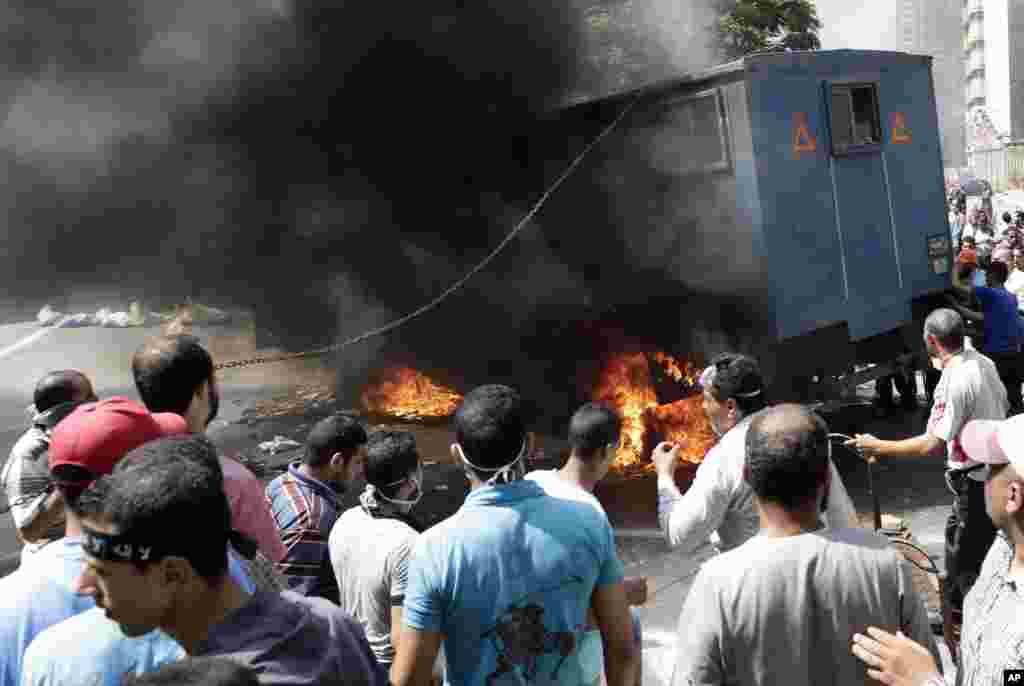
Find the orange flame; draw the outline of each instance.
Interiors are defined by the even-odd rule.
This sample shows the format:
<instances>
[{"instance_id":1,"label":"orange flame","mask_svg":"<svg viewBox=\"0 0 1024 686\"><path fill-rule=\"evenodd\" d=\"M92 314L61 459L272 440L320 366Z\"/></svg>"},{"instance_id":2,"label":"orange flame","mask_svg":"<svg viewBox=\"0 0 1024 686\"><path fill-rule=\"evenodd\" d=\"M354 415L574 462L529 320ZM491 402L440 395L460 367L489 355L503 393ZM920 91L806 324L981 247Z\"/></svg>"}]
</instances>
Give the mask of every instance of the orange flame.
<instances>
[{"instance_id":1,"label":"orange flame","mask_svg":"<svg viewBox=\"0 0 1024 686\"><path fill-rule=\"evenodd\" d=\"M610 356L600 374L592 394L594 401L601 402L618 411L623 420L623 439L617 454L615 466L621 468L640 466L648 470L654 468L648 455L653 447L650 443L655 434L666 440L682 443L681 459L699 464L715 439L702 409L700 396L686 398L670 404L659 405L646 353L628 352ZM692 384L696 383L696 369L688 362L681 362L659 351L652 356L670 378L678 382Z\"/></svg>"},{"instance_id":2,"label":"orange flame","mask_svg":"<svg viewBox=\"0 0 1024 686\"><path fill-rule=\"evenodd\" d=\"M461 395L452 389L439 384L420 372L406 367L390 367L380 374L378 379L366 387L361 394L361 401L366 411L402 418L424 418L445 417L454 413L462 399Z\"/></svg>"}]
</instances>

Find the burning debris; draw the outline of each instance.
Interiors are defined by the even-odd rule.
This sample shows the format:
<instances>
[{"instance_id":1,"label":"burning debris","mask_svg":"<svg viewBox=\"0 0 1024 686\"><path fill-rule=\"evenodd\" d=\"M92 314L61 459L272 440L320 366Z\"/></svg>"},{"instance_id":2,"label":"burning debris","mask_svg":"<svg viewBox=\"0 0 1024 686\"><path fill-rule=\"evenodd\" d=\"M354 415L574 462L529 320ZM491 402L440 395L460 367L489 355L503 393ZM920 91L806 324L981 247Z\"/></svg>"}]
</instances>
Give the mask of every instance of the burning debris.
<instances>
[{"instance_id":1,"label":"burning debris","mask_svg":"<svg viewBox=\"0 0 1024 686\"><path fill-rule=\"evenodd\" d=\"M361 402L364 409L371 413L409 420L431 419L448 417L454 413L462 397L459 393L434 381L422 373L407 367L389 367L375 377L361 394Z\"/></svg>"},{"instance_id":2,"label":"burning debris","mask_svg":"<svg viewBox=\"0 0 1024 686\"><path fill-rule=\"evenodd\" d=\"M699 464L715 439L701 407L701 397L692 395L664 404L659 403L655 380L651 367L652 360L674 382L686 384L692 389L696 383L696 369L688 362L681 362L664 353L627 352L611 355L605 362L590 397L596 401L604 403L618 411L623 419L623 435L615 466L623 469L642 467L646 472L653 469L649 453L660 439L682 443L681 458L688 462Z\"/></svg>"}]
</instances>

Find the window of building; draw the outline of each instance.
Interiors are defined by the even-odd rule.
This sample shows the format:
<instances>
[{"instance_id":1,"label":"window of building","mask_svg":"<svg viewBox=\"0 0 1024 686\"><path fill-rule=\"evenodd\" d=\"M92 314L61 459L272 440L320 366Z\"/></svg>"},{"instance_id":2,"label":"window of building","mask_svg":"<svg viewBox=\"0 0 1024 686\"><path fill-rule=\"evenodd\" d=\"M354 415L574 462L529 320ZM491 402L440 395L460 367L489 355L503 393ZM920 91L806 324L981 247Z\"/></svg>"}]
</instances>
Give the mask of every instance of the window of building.
<instances>
[{"instance_id":1,"label":"window of building","mask_svg":"<svg viewBox=\"0 0 1024 686\"><path fill-rule=\"evenodd\" d=\"M831 86L831 126L833 155L843 155L854 149L881 144L882 138L876 84L843 84Z\"/></svg>"}]
</instances>

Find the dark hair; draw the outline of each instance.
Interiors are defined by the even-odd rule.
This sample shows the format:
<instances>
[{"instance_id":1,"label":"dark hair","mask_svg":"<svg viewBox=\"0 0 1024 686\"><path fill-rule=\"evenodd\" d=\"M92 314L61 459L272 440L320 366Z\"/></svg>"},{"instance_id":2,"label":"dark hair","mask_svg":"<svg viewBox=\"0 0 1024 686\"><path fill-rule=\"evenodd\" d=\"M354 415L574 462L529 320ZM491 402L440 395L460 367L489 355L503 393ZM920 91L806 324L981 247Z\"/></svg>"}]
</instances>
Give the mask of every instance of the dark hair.
<instances>
[{"instance_id":1,"label":"dark hair","mask_svg":"<svg viewBox=\"0 0 1024 686\"><path fill-rule=\"evenodd\" d=\"M314 425L307 438L306 445L302 460L307 465L318 467L325 465L335 452L341 452L347 461L358 447L367 442L367 432L359 420L353 416L345 414L336 414L320 421Z\"/></svg>"},{"instance_id":2,"label":"dark hair","mask_svg":"<svg viewBox=\"0 0 1024 686\"><path fill-rule=\"evenodd\" d=\"M80 394L84 387L91 387L89 380L82 372L75 370L60 370L49 372L38 381L34 391L33 402L37 412L42 413L58 405L83 399Z\"/></svg>"},{"instance_id":3,"label":"dark hair","mask_svg":"<svg viewBox=\"0 0 1024 686\"><path fill-rule=\"evenodd\" d=\"M484 385L474 389L465 396L455 413L453 423L456 439L468 460L481 468L500 468L515 460L521 451L526 437L526 432L521 399L517 391L505 385ZM474 470L477 475L489 478L491 474L484 475Z\"/></svg>"},{"instance_id":4,"label":"dark hair","mask_svg":"<svg viewBox=\"0 0 1024 686\"><path fill-rule=\"evenodd\" d=\"M764 384L762 375L757 361L748 356L734 353L723 353L712 359L711 364L717 370L708 392L719 402L723 402L731 398L736 402L736 406L746 415L756 412L766 406L763 388Z\"/></svg>"},{"instance_id":5,"label":"dark hair","mask_svg":"<svg viewBox=\"0 0 1024 686\"><path fill-rule=\"evenodd\" d=\"M154 671L137 674L127 674L122 681L123 686L259 686L256 672L251 668L224 657L209 657L205 658L188 658L164 664Z\"/></svg>"},{"instance_id":6,"label":"dark hair","mask_svg":"<svg viewBox=\"0 0 1024 686\"><path fill-rule=\"evenodd\" d=\"M195 337L186 335L156 337L148 341L135 352L132 361L132 370L136 387L143 402L151 412L170 412L182 415L186 413L199 386L213 377L214 369L212 358Z\"/></svg>"},{"instance_id":7,"label":"dark hair","mask_svg":"<svg viewBox=\"0 0 1024 686\"><path fill-rule=\"evenodd\" d=\"M618 445L622 428L622 419L615 411L602 404L592 402L582 406L573 414L569 425L568 440L572 449L577 456L585 460L591 458L599 450L609 445Z\"/></svg>"},{"instance_id":8,"label":"dark hair","mask_svg":"<svg viewBox=\"0 0 1024 686\"><path fill-rule=\"evenodd\" d=\"M223 488L223 476L215 449L205 436L191 435L161 438L133 450L118 465L113 473L98 480L79 497L74 510L81 519L102 519L110 523L120 535L127 535L139 541L151 542L172 554L187 559L198 574L212 583L221 579L227 571L227 547L231 530L231 511Z\"/></svg>"},{"instance_id":9,"label":"dark hair","mask_svg":"<svg viewBox=\"0 0 1024 686\"><path fill-rule=\"evenodd\" d=\"M994 278L995 282L1000 284L1005 283L1009 275L1009 267L1005 262L997 260L993 260L987 272L990 276Z\"/></svg>"},{"instance_id":10,"label":"dark hair","mask_svg":"<svg viewBox=\"0 0 1024 686\"><path fill-rule=\"evenodd\" d=\"M769 407L753 417L746 438L745 480L760 500L774 502L791 511L805 504L825 478L828 468L828 429L822 418L803 406L786 404Z\"/></svg>"},{"instance_id":11,"label":"dark hair","mask_svg":"<svg viewBox=\"0 0 1024 686\"><path fill-rule=\"evenodd\" d=\"M930 313L924 322L924 333L935 337L944 349L955 352L961 350L964 344L965 330L963 318L954 310L947 308L938 308Z\"/></svg>"},{"instance_id":12,"label":"dark hair","mask_svg":"<svg viewBox=\"0 0 1024 686\"><path fill-rule=\"evenodd\" d=\"M417 450L414 437L409 431L379 430L371 433L367 441L365 473L367 483L371 484L386 497L393 498L401 486L400 482L416 471L420 463L420 456Z\"/></svg>"},{"instance_id":13,"label":"dark hair","mask_svg":"<svg viewBox=\"0 0 1024 686\"><path fill-rule=\"evenodd\" d=\"M65 503L71 510L75 512L76 504L83 492L96 479L96 475L84 467L73 464L61 464L50 470L51 476Z\"/></svg>"}]
</instances>

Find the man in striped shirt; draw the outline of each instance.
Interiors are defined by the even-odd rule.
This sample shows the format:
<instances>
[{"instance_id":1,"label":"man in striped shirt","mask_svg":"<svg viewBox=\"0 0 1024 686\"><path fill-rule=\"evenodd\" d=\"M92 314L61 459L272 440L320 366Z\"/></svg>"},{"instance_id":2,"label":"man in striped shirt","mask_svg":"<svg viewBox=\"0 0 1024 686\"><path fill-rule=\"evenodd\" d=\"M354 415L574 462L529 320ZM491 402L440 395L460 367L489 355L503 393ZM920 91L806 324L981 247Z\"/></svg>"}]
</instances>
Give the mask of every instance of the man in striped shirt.
<instances>
[{"instance_id":1,"label":"man in striped shirt","mask_svg":"<svg viewBox=\"0 0 1024 686\"><path fill-rule=\"evenodd\" d=\"M347 483L362 477L364 458L363 448L368 438L365 429L353 416L338 414L318 422L309 434L302 459L289 465L286 473L273 480L265 489L272 515L287 551L278 566L291 590L309 596L323 597L337 604L339 600L339 592L331 564L328 546L330 531L341 513L339 495Z\"/></svg>"}]
</instances>

